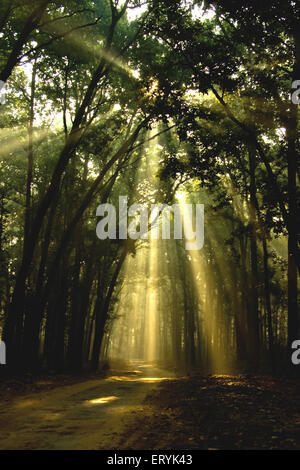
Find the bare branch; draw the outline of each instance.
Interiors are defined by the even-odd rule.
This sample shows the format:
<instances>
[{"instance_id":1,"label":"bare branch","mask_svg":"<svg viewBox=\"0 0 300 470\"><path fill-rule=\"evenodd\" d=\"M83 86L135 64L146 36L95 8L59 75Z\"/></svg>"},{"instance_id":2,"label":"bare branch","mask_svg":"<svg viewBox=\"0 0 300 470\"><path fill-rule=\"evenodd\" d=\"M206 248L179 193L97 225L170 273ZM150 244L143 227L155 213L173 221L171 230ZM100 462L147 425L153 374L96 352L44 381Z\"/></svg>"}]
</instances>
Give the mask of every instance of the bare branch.
<instances>
[{"instance_id":1,"label":"bare branch","mask_svg":"<svg viewBox=\"0 0 300 470\"><path fill-rule=\"evenodd\" d=\"M81 29L95 25L100 21L102 17L99 17L93 22L82 25L75 27L68 31L52 38L48 41L33 48L32 48L24 54L21 58L21 59L31 54L36 52L41 49L50 45L57 40L61 39L66 37L72 33Z\"/></svg>"},{"instance_id":2,"label":"bare branch","mask_svg":"<svg viewBox=\"0 0 300 470\"><path fill-rule=\"evenodd\" d=\"M77 14L85 13L86 12L90 12L94 13L94 10L90 9L80 9L82 10L78 10L66 15L52 19L43 23L39 26L40 29L48 25L61 20L70 18L76 15Z\"/></svg>"}]
</instances>

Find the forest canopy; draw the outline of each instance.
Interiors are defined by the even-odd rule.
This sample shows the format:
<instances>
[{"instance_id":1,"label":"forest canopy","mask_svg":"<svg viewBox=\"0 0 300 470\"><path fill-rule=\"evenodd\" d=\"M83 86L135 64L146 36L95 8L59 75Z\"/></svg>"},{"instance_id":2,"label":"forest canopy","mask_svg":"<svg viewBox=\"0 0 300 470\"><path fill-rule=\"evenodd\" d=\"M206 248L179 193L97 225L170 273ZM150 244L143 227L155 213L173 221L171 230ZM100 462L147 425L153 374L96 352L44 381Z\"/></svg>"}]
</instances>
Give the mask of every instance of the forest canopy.
<instances>
[{"instance_id":1,"label":"forest canopy","mask_svg":"<svg viewBox=\"0 0 300 470\"><path fill-rule=\"evenodd\" d=\"M299 271L299 106L292 97L300 76L300 6L296 1L184 0L1 0L0 11L0 333L7 348L7 371L36 373L42 370L78 372L84 368L95 370L106 360L142 359L165 362L179 368L197 368L210 372L247 371L296 372L291 360L293 343L300 338L297 282ZM99 240L96 235L98 205L108 203L118 207L120 196L127 196L129 204L205 204L204 248L188 252L183 239L156 240L150 237Z\"/></svg>"}]
</instances>

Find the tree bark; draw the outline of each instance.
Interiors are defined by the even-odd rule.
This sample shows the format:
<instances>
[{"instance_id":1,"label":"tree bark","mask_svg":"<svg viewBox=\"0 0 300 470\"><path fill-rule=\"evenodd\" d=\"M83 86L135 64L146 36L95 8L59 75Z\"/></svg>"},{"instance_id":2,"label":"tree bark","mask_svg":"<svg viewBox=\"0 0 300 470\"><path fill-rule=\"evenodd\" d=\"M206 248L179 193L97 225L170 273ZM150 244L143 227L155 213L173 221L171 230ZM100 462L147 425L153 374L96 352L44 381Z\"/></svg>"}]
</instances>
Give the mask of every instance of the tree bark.
<instances>
[{"instance_id":1,"label":"tree bark","mask_svg":"<svg viewBox=\"0 0 300 470\"><path fill-rule=\"evenodd\" d=\"M298 227L299 223L299 211L297 203L297 181L298 154L296 149L298 138L297 124L298 126L297 106L291 103L290 112L286 128L288 145L287 159L288 165L288 198L289 212L288 235L288 346L288 356L290 356L291 346L294 340L298 339L298 314L297 291L297 257L299 256L298 241L299 231ZM295 59L293 73L293 80L300 79L300 34L297 29L294 34L295 50Z\"/></svg>"},{"instance_id":2,"label":"tree bark","mask_svg":"<svg viewBox=\"0 0 300 470\"><path fill-rule=\"evenodd\" d=\"M128 245L126 244L123 250L114 272L108 291L104 301L103 307L100 311L96 313L95 330L94 341L93 345L92 358L92 369L97 370L99 362L99 359L104 332L105 325L108 315L110 304L114 291L117 281L119 275L122 267L126 258L128 251Z\"/></svg>"},{"instance_id":3,"label":"tree bark","mask_svg":"<svg viewBox=\"0 0 300 470\"><path fill-rule=\"evenodd\" d=\"M248 318L249 338L249 350L252 364L251 365L254 371L258 370L259 362L259 331L258 308L258 291L257 287L258 283L257 249L257 221L255 204L256 202L256 179L255 175L256 161L255 148L250 145L249 150L250 185L250 205L249 209L250 213L250 243L251 263L250 286L250 306Z\"/></svg>"}]
</instances>

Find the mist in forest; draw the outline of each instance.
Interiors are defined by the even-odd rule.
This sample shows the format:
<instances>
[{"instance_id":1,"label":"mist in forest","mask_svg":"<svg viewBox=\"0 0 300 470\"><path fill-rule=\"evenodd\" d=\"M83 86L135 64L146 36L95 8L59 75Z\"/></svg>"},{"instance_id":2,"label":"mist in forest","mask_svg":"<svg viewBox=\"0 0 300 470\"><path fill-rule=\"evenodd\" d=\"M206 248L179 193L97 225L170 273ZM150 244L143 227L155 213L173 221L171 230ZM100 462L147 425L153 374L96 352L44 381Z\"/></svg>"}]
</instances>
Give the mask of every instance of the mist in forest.
<instances>
[{"instance_id":1,"label":"mist in forest","mask_svg":"<svg viewBox=\"0 0 300 470\"><path fill-rule=\"evenodd\" d=\"M186 240L168 239L157 239L161 235L164 214L160 214L147 235L149 239L140 241L135 253L128 257L123 268L123 281L120 288L117 300L111 315L111 321L103 342L102 360L117 361L142 361L159 364L183 370L187 368L200 367L207 372L224 373L232 370L235 352L234 316L225 316L211 296L213 291L209 279L209 266L204 266L205 255L199 250L186 251ZM161 146L156 137L146 151L141 165L137 170L136 182L137 192L133 191L132 200L140 194L144 202L153 202L156 198L159 184L157 176ZM182 209L186 199L185 193L181 191L175 197L177 203ZM175 220L173 213L172 224L173 233ZM196 220L188 220L192 227ZM153 135L158 132L154 130Z\"/></svg>"}]
</instances>

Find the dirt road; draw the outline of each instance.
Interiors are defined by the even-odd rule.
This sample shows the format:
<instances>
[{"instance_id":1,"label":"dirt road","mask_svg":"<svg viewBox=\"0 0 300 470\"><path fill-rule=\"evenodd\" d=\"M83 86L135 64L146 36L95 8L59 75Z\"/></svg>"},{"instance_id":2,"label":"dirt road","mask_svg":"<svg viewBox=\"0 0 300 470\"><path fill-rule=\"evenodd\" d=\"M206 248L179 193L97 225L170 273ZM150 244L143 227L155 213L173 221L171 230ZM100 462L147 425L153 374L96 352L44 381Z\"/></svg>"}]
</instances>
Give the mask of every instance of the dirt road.
<instances>
[{"instance_id":1,"label":"dirt road","mask_svg":"<svg viewBox=\"0 0 300 470\"><path fill-rule=\"evenodd\" d=\"M7 407L5 403L0 405L0 426L1 432L0 449L10 450L37 449L73 450L116 449L126 427L134 425L134 412L141 410L143 401L147 394L152 391L163 381L171 377L170 373L147 364L137 363L132 363L130 369L104 379L96 379L76 384L56 388L52 390L15 398Z\"/></svg>"},{"instance_id":2,"label":"dirt road","mask_svg":"<svg viewBox=\"0 0 300 470\"><path fill-rule=\"evenodd\" d=\"M300 380L281 380L263 376L193 375L176 377L171 373L145 363L131 363L129 369L117 372L113 370L108 378L95 378L67 385L62 382L50 390L32 389L30 393L5 397L0 405L0 449L14 450L18 449L89 450L155 450L159 449L174 450L223 449L300 449Z\"/></svg>"}]
</instances>

